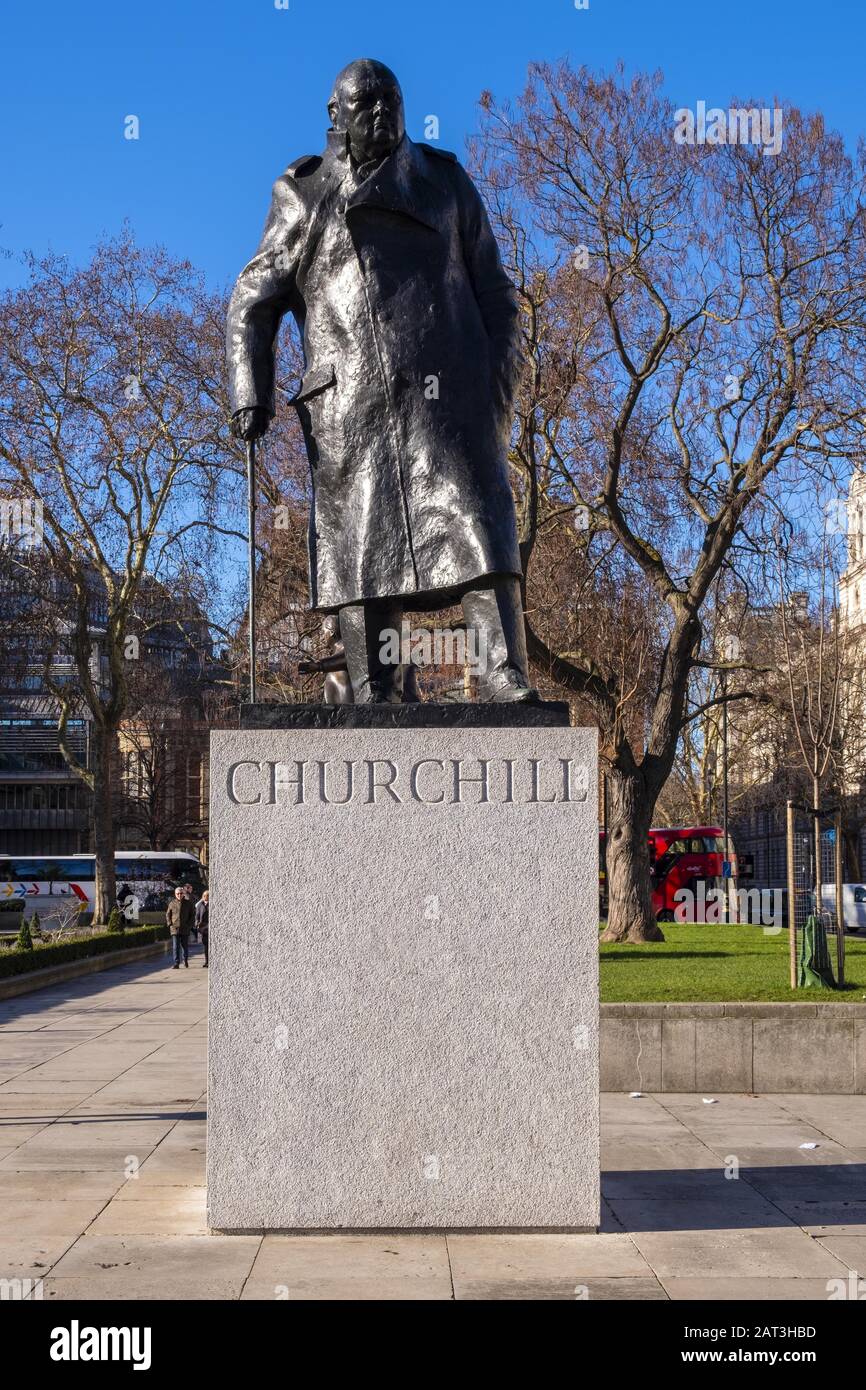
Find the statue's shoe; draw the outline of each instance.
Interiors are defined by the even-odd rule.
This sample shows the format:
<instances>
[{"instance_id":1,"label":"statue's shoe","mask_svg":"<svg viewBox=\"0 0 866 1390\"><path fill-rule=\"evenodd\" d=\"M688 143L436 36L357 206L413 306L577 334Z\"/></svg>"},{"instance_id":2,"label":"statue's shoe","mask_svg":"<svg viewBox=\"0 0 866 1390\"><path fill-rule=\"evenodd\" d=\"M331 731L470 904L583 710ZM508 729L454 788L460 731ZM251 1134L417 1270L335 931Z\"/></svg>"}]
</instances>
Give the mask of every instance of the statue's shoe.
<instances>
[{"instance_id":1,"label":"statue's shoe","mask_svg":"<svg viewBox=\"0 0 866 1390\"><path fill-rule=\"evenodd\" d=\"M354 704L402 704L402 693L392 685L386 686L381 686L371 683L361 692L355 692Z\"/></svg>"},{"instance_id":2,"label":"statue's shoe","mask_svg":"<svg viewBox=\"0 0 866 1390\"><path fill-rule=\"evenodd\" d=\"M539 696L537 690L530 686L525 676L515 668L506 668L481 684L478 693L479 702L511 703L515 702L530 703L539 703Z\"/></svg>"}]
</instances>

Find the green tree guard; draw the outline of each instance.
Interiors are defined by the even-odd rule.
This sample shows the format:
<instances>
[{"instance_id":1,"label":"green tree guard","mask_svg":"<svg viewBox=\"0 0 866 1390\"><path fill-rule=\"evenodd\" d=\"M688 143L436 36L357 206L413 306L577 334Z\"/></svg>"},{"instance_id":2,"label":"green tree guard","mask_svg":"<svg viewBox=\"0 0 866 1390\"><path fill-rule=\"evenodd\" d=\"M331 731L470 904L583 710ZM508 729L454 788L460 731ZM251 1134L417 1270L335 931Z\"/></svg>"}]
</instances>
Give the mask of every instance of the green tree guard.
<instances>
[{"instance_id":1,"label":"green tree guard","mask_svg":"<svg viewBox=\"0 0 866 1390\"><path fill-rule=\"evenodd\" d=\"M827 943L826 932L822 923L815 915L810 915L805 922L802 935L798 962L797 983L799 988L820 988L833 989L837 987L831 964Z\"/></svg>"}]
</instances>

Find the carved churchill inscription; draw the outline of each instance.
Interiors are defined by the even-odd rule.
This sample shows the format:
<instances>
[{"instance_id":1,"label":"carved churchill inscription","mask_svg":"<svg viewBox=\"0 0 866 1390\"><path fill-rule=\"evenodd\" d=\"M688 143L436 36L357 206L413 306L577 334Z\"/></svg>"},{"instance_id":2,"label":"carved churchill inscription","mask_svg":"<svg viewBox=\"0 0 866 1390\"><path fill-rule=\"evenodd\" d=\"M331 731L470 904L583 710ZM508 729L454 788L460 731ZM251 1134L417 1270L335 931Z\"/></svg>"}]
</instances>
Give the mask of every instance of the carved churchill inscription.
<instances>
[{"instance_id":1,"label":"carved churchill inscription","mask_svg":"<svg viewBox=\"0 0 866 1390\"><path fill-rule=\"evenodd\" d=\"M304 805L315 802L331 805L344 805L349 803L380 804L416 802L427 805L515 803L528 804L585 803L588 794L589 768L571 758L423 758L405 761L385 757L356 759L298 759L288 762L242 759L229 764L225 791L234 805Z\"/></svg>"}]
</instances>

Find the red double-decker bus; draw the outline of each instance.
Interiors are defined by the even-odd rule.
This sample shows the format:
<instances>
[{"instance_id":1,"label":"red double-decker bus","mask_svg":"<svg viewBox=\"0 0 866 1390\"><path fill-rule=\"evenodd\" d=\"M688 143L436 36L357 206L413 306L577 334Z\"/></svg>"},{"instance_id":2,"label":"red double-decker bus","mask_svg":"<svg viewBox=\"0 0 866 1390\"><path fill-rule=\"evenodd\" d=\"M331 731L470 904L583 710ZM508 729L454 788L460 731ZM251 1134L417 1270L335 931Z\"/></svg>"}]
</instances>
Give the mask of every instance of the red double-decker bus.
<instances>
[{"instance_id":1,"label":"red double-decker bus","mask_svg":"<svg viewBox=\"0 0 866 1390\"><path fill-rule=\"evenodd\" d=\"M695 915L692 920L705 921L703 906L710 891L723 888L724 841L722 828L717 826L679 827L653 827L649 833L649 846L653 907L659 920L673 921L678 903L675 897L679 889L690 889L694 894ZM607 912L607 883L605 853L605 835L602 829L599 840L600 888L600 911L603 918Z\"/></svg>"}]
</instances>

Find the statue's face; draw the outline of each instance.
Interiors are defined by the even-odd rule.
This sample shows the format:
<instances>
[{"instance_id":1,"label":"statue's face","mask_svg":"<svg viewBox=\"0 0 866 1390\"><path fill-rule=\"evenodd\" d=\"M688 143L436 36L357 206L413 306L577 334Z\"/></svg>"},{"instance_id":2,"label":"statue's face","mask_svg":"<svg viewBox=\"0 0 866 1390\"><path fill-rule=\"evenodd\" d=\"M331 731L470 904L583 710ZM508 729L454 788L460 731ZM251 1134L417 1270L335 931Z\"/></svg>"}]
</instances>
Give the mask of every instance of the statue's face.
<instances>
[{"instance_id":1,"label":"statue's face","mask_svg":"<svg viewBox=\"0 0 866 1390\"><path fill-rule=\"evenodd\" d=\"M347 132L353 156L360 163L386 157L399 143L405 131L403 104L401 90L393 77L364 66L348 72L340 85L336 112L333 117L336 128Z\"/></svg>"}]
</instances>

